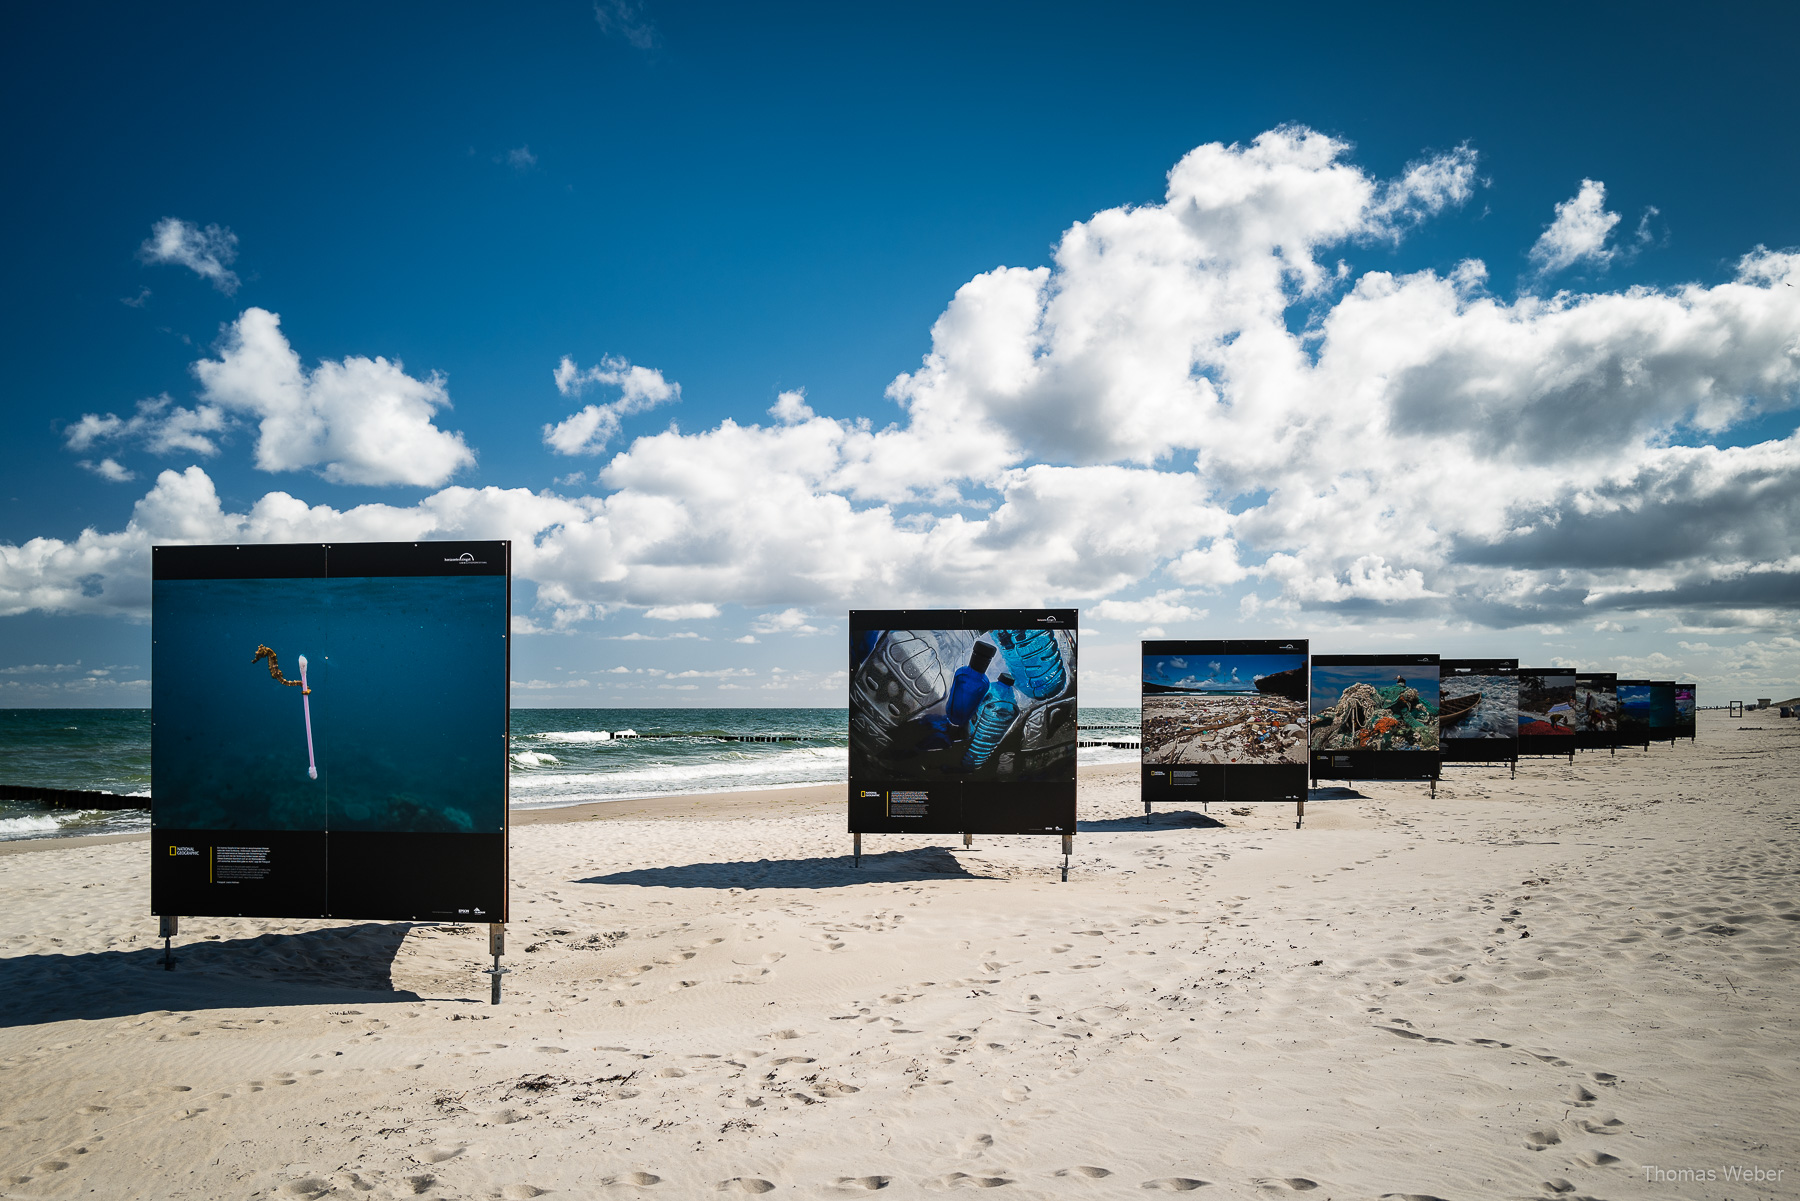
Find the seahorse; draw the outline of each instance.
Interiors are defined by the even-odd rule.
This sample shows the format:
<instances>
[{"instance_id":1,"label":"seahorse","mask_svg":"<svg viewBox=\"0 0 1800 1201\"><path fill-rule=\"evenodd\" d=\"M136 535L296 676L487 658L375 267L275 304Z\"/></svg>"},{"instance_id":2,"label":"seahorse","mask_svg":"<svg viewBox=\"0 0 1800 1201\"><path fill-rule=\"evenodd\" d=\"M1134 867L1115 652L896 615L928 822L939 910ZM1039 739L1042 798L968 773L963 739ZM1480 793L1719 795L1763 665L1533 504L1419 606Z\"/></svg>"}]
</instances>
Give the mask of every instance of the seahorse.
<instances>
[{"instance_id":1,"label":"seahorse","mask_svg":"<svg viewBox=\"0 0 1800 1201\"><path fill-rule=\"evenodd\" d=\"M302 680L289 680L283 675L279 667L277 653L270 647L259 644L253 657L253 665L267 657L269 672L272 678L283 685L297 687L305 687ZM310 688L305 688L306 693L310 693Z\"/></svg>"}]
</instances>

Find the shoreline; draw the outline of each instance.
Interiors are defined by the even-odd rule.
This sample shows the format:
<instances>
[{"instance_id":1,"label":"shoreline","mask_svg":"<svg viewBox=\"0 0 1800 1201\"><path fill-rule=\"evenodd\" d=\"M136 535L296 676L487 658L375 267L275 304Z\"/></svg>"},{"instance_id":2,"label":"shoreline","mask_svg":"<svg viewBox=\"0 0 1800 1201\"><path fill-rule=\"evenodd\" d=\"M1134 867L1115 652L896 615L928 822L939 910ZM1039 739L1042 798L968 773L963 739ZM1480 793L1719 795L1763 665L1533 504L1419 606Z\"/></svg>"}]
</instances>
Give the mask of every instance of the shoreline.
<instances>
[{"instance_id":1,"label":"shoreline","mask_svg":"<svg viewBox=\"0 0 1800 1201\"><path fill-rule=\"evenodd\" d=\"M685 820L713 822L822 813L835 809L847 811L847 781L820 784L780 785L759 788L582 802L509 811L510 827L571 824L611 820ZM0 842L0 856L105 845L111 843L149 840L149 830L131 833L19 839ZM1077 768L1078 786L1115 775L1137 776L1137 763L1083 765Z\"/></svg>"}]
</instances>

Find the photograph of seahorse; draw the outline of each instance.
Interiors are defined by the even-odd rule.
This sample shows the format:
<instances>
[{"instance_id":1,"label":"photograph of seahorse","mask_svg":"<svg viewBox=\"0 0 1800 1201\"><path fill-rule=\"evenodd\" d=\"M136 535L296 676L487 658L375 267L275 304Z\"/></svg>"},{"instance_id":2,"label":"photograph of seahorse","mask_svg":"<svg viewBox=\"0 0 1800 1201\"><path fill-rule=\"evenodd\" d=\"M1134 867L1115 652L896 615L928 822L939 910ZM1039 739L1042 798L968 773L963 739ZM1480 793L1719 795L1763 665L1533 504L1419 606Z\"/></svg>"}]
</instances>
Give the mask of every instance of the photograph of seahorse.
<instances>
[{"instance_id":1,"label":"photograph of seahorse","mask_svg":"<svg viewBox=\"0 0 1800 1201\"><path fill-rule=\"evenodd\" d=\"M1439 750L1439 684L1436 666L1425 669L1414 663L1364 666L1322 666L1315 660L1312 670L1312 710L1310 748L1315 751L1338 750L1429 751Z\"/></svg>"},{"instance_id":2,"label":"photograph of seahorse","mask_svg":"<svg viewBox=\"0 0 1800 1201\"><path fill-rule=\"evenodd\" d=\"M1076 634L1066 629L859 630L853 640L850 691L850 770L852 777L931 780L982 779L1008 781L1072 778L1076 753Z\"/></svg>"},{"instance_id":3,"label":"photograph of seahorse","mask_svg":"<svg viewBox=\"0 0 1800 1201\"><path fill-rule=\"evenodd\" d=\"M193 829L496 832L504 828L507 698L504 646L507 602L504 576L157 581L153 614L153 669L158 688L154 723L156 815L164 826Z\"/></svg>"}]
</instances>

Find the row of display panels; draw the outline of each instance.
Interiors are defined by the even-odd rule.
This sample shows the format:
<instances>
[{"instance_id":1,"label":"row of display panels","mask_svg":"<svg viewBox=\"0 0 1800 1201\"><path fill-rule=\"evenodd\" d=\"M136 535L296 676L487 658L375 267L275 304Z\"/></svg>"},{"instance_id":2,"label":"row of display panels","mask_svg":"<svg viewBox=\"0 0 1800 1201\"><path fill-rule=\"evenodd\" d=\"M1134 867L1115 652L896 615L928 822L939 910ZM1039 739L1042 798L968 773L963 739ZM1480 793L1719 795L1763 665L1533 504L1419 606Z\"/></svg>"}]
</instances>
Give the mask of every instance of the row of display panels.
<instances>
[{"instance_id":1,"label":"row of display panels","mask_svg":"<svg viewBox=\"0 0 1800 1201\"><path fill-rule=\"evenodd\" d=\"M1306 640L1145 641L1142 677L1143 798L1146 802L1192 800L1304 800L1309 781L1321 778L1435 779L1443 762L1512 761L1521 755L1569 753L1573 749L1629 745L1694 736L1695 686L1555 668L1521 668L1515 659L1447 660L1435 655L1309 655Z\"/></svg>"},{"instance_id":2,"label":"row of display panels","mask_svg":"<svg viewBox=\"0 0 1800 1201\"><path fill-rule=\"evenodd\" d=\"M1310 779L1436 779L1443 761L1512 761L1521 756L1693 736L1694 686L1554 668L1520 668L1516 659L1444 660L1435 655L1311 655L1306 639L1151 641L1142 643L1141 756L1145 802L1196 800L1305 800ZM854 611L849 614L849 828L852 833L1074 833L1079 617L1074 609Z\"/></svg>"}]
</instances>

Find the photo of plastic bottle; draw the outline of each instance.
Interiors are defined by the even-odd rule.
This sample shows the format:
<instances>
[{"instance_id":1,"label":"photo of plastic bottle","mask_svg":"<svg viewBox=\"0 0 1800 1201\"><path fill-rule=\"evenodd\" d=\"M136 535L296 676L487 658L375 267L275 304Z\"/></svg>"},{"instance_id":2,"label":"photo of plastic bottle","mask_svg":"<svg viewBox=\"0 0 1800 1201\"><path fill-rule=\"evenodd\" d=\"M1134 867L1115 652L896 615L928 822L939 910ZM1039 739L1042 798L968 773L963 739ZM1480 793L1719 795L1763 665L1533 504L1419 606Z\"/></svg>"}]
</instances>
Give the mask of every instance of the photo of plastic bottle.
<instances>
[{"instance_id":1,"label":"photo of plastic bottle","mask_svg":"<svg viewBox=\"0 0 1800 1201\"><path fill-rule=\"evenodd\" d=\"M946 704L945 714L951 724L958 727L967 725L991 687L986 672L995 652L994 644L978 640L972 647L969 663L957 669L954 674Z\"/></svg>"},{"instance_id":2,"label":"photo of plastic bottle","mask_svg":"<svg viewBox=\"0 0 1800 1201\"><path fill-rule=\"evenodd\" d=\"M1046 630L1027 629L1023 630L998 630L993 633L1011 673L1020 683L1020 690L1033 699L1049 698L1060 692L1065 685L1066 675L1061 654L1054 635Z\"/></svg>"},{"instance_id":3,"label":"photo of plastic bottle","mask_svg":"<svg viewBox=\"0 0 1800 1201\"><path fill-rule=\"evenodd\" d=\"M970 742L962 762L962 770L969 772L978 771L988 764L1020 712L1013 690L1014 679L1010 674L1002 673L996 682L991 683L974 716Z\"/></svg>"}]
</instances>

